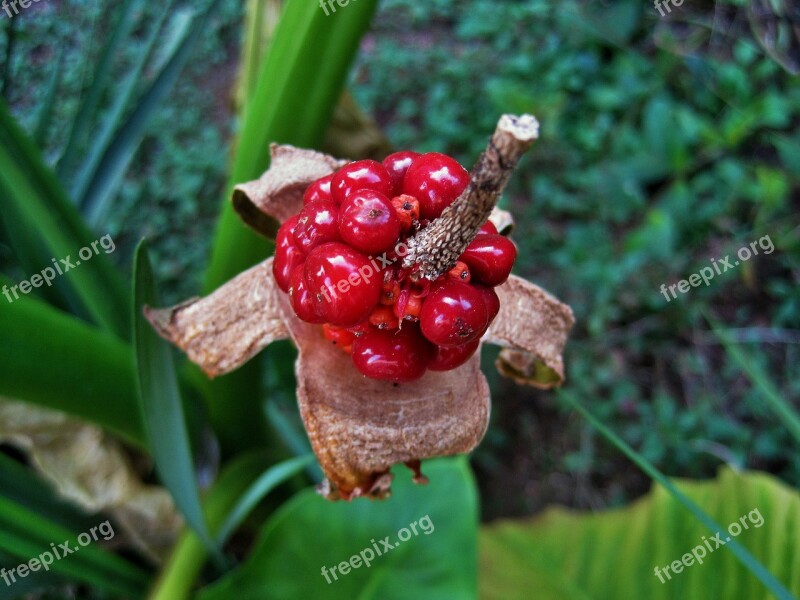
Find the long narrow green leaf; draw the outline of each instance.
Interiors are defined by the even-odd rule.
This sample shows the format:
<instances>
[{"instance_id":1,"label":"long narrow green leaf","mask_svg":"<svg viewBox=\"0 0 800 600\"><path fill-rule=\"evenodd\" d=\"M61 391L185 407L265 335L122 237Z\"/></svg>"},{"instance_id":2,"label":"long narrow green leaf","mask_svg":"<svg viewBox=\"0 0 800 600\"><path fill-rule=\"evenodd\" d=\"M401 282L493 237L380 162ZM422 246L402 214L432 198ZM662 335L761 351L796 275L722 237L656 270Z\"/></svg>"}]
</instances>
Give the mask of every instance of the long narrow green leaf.
<instances>
[{"instance_id":1,"label":"long narrow green leaf","mask_svg":"<svg viewBox=\"0 0 800 600\"><path fill-rule=\"evenodd\" d=\"M21 505L0 496L0 549L20 559L20 563L27 562L47 551L53 558L53 562L48 567L52 571L80 581L86 582L107 591L129 597L137 597L141 595L149 578L146 573L122 558L101 549L93 539L88 545L81 545L76 538L84 532L76 532L52 523ZM59 559L54 558L53 545L58 549L65 541L73 552L64 556Z\"/></svg>"},{"instance_id":2,"label":"long narrow green leaf","mask_svg":"<svg viewBox=\"0 0 800 600\"><path fill-rule=\"evenodd\" d=\"M22 296L11 304L3 293L0 297L0 347L2 351L0 362L0 396L22 400L57 409L109 428L133 443L144 446L144 439L135 392L134 359L131 348L112 336L30 297ZM8 281L0 276L0 289L7 291Z\"/></svg>"},{"instance_id":3,"label":"long narrow green leaf","mask_svg":"<svg viewBox=\"0 0 800 600\"><path fill-rule=\"evenodd\" d=\"M134 266L134 336L137 362L138 388L142 418L149 445L162 481L172 495L177 506L189 524L212 552L221 560L221 555L213 542L203 515L193 462L190 442L171 349L154 331L143 315L144 305L156 306L157 302L155 284L145 242L141 241L137 249Z\"/></svg>"},{"instance_id":4,"label":"long narrow green leaf","mask_svg":"<svg viewBox=\"0 0 800 600\"><path fill-rule=\"evenodd\" d=\"M348 70L376 7L376 0L359 0L327 18L317 3L300 0L288 0L263 62L255 91L246 101L241 132L238 140L228 191L236 183L254 179L269 165L269 143L277 142L309 147L319 145L345 82ZM226 198L221 220L217 230L212 260L206 278L206 291L210 291L265 257L268 250L267 244L244 227L235 215Z\"/></svg>"},{"instance_id":5,"label":"long narrow green leaf","mask_svg":"<svg viewBox=\"0 0 800 600\"><path fill-rule=\"evenodd\" d=\"M64 272L62 279L74 289L77 296L96 322L124 339L129 337L129 314L126 309L127 295L122 279L104 252L91 250L93 240L98 248L97 239L84 224L51 171L45 165L38 150L13 119L4 102L0 102L0 210L5 210L5 205L14 204L21 221L10 225L31 238L31 244L37 243L48 249L55 263L41 265L41 269L55 266L58 261L69 259L76 267ZM92 253L91 259L81 261L77 256L83 248Z\"/></svg>"},{"instance_id":6,"label":"long narrow green leaf","mask_svg":"<svg viewBox=\"0 0 800 600\"><path fill-rule=\"evenodd\" d=\"M577 411L610 442L627 456L644 472L663 487L704 525L714 534L725 529L682 492L650 462L628 445L590 412L571 394L559 389L558 394L559 399ZM779 600L796 600L792 594L748 551L739 543L735 539L731 539L724 548L729 551Z\"/></svg>"},{"instance_id":7,"label":"long narrow green leaf","mask_svg":"<svg viewBox=\"0 0 800 600\"><path fill-rule=\"evenodd\" d=\"M222 547L228 538L241 524L247 516L269 492L285 481L300 472L308 465L317 460L313 454L292 458L275 465L262 474L243 495L230 512L216 534L216 543Z\"/></svg>"},{"instance_id":8,"label":"long narrow green leaf","mask_svg":"<svg viewBox=\"0 0 800 600\"><path fill-rule=\"evenodd\" d=\"M78 200L79 204L86 207L90 214L96 215L102 212L106 204L111 201L143 137L150 118L173 86L205 28L207 23L220 4L220 0L212 0L203 12L197 16L188 33L180 44L175 47L175 51L137 103L136 108L119 130L94 172L85 192Z\"/></svg>"},{"instance_id":9,"label":"long narrow green leaf","mask_svg":"<svg viewBox=\"0 0 800 600\"><path fill-rule=\"evenodd\" d=\"M48 130L49 130L52 119L54 106L58 91L64 71L63 66L65 51L62 47L52 69L51 78L37 115L35 131L33 138L35 142L40 148L44 147Z\"/></svg>"},{"instance_id":10,"label":"long narrow green leaf","mask_svg":"<svg viewBox=\"0 0 800 600\"><path fill-rule=\"evenodd\" d=\"M713 332L721 342L727 353L739 367L743 370L765 399L768 406L778 418L780 422L784 423L796 440L800 443L800 416L794 408L782 397L780 393L771 382L768 376L756 361L750 359L746 354L733 340L729 333L707 314L703 311L706 320L711 324Z\"/></svg>"},{"instance_id":11,"label":"long narrow green leaf","mask_svg":"<svg viewBox=\"0 0 800 600\"><path fill-rule=\"evenodd\" d=\"M114 101L97 132L93 137L93 142L75 177L70 189L70 194L73 199L84 197L91 175L95 173L99 162L111 142L114 131L120 127L124 112L130 104L145 67L152 55L164 21L173 4L171 0L165 3L161 13L152 27L150 35L139 55L138 59L130 70L124 82L116 93Z\"/></svg>"},{"instance_id":12,"label":"long narrow green leaf","mask_svg":"<svg viewBox=\"0 0 800 600\"><path fill-rule=\"evenodd\" d=\"M72 124L68 140L57 167L59 176L63 178L73 164L78 160L78 145L87 138L91 118L95 113L103 93L107 87L110 80L112 61L134 25L134 15L141 5L143 0L126 0L121 9L119 18L112 33L103 49L98 63L94 70L94 75L88 91L82 100Z\"/></svg>"}]
</instances>

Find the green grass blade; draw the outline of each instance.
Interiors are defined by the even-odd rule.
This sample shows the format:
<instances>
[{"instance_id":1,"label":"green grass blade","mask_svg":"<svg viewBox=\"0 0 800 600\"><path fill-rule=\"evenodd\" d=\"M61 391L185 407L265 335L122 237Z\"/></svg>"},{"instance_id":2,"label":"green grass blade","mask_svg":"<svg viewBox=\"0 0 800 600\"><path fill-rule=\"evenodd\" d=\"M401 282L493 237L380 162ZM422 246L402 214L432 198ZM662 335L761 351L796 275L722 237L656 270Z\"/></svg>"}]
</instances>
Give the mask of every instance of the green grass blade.
<instances>
[{"instance_id":1,"label":"green grass blade","mask_svg":"<svg viewBox=\"0 0 800 600\"><path fill-rule=\"evenodd\" d=\"M63 411L110 429L134 444L144 446L144 439L135 391L134 359L131 348L116 338L93 327L72 316L54 309L43 302L24 296L10 303L0 294L0 348L4 349L0 364L0 396L29 402ZM0 276L0 288L9 282Z\"/></svg>"},{"instance_id":2,"label":"green grass blade","mask_svg":"<svg viewBox=\"0 0 800 600\"><path fill-rule=\"evenodd\" d=\"M13 204L22 221L10 225L31 238L30 244L39 244L49 251L51 258L58 260L71 256L76 266L61 277L74 291L93 320L125 340L130 334L127 294L124 283L106 255L99 252L77 266L77 255L82 248L89 248L97 238L84 224L51 171L45 166L39 151L10 115L4 102L0 102L0 210L5 211L5 205ZM53 265L49 263L41 265L40 270Z\"/></svg>"},{"instance_id":3,"label":"green grass blade","mask_svg":"<svg viewBox=\"0 0 800 600\"><path fill-rule=\"evenodd\" d=\"M66 145L58 164L57 171L62 180L73 164L77 163L79 146L88 136L88 130L91 118L95 114L103 93L110 82L112 61L134 25L134 17L141 4L141 0L126 0L120 11L120 15L113 31L102 51L100 59L94 70L94 76L85 96L80 104L72 124Z\"/></svg>"},{"instance_id":4,"label":"green grass blade","mask_svg":"<svg viewBox=\"0 0 800 600\"><path fill-rule=\"evenodd\" d=\"M747 375L751 381L761 393L770 409L784 423L796 440L800 443L800 415L782 396L756 361L750 359L744 351L734 342L729 333L707 314L703 311L704 316L711 326L713 332L722 344L728 355Z\"/></svg>"},{"instance_id":5,"label":"green grass blade","mask_svg":"<svg viewBox=\"0 0 800 600\"><path fill-rule=\"evenodd\" d=\"M105 551L94 541L84 547L79 544L77 538L79 533L54 524L25 507L0 496L0 549L18 558L20 563L27 562L45 552L52 551L51 543L57 546L69 540L69 547L77 550L52 563L49 567L52 571L76 580L85 582L104 590L127 597L140 597L149 578L144 571L112 553Z\"/></svg>"},{"instance_id":6,"label":"green grass blade","mask_svg":"<svg viewBox=\"0 0 800 600\"><path fill-rule=\"evenodd\" d=\"M665 476L651 463L627 444L618 436L608 428L590 412L571 394L562 390L558 390L558 398L578 412L611 443L621 451L644 472L663 487L704 525L714 534L725 529L684 494ZM774 596L780 600L796 600L792 594L747 550L733 538L725 544L725 549L731 552Z\"/></svg>"},{"instance_id":7,"label":"green grass blade","mask_svg":"<svg viewBox=\"0 0 800 600\"><path fill-rule=\"evenodd\" d=\"M288 0L267 51L254 92L246 101L241 132L237 144L228 191L236 183L256 178L267 168L270 142L288 143L308 147L318 146L345 82L349 68L376 7L376 0L361 0L327 18L317 3L302 0ZM212 259L206 278L206 291L211 291L235 275L264 258L269 250L268 244L245 227L235 215L226 198L222 215L217 229Z\"/></svg>"},{"instance_id":8,"label":"green grass blade","mask_svg":"<svg viewBox=\"0 0 800 600\"><path fill-rule=\"evenodd\" d=\"M54 106L58 91L64 71L63 66L65 52L62 48L54 65L50 81L47 87L47 91L42 102L37 115L35 131L33 138L36 144L41 148L45 146L46 138L52 119Z\"/></svg>"},{"instance_id":9,"label":"green grass blade","mask_svg":"<svg viewBox=\"0 0 800 600\"><path fill-rule=\"evenodd\" d=\"M304 456L289 459L271 467L259 477L243 495L230 512L216 534L216 543L222 547L228 538L241 524L247 516L269 492L285 481L300 472L307 466L316 461L316 457L311 454Z\"/></svg>"},{"instance_id":10,"label":"green grass blade","mask_svg":"<svg viewBox=\"0 0 800 600\"><path fill-rule=\"evenodd\" d=\"M142 312L145 305L158 306L154 279L144 240L137 248L134 266L134 335L137 363L138 387L142 418L147 438L160 478L172 495L177 506L190 526L194 529L210 550L221 560L221 555L211 539L201 506L188 431L171 349L167 343L156 334Z\"/></svg>"},{"instance_id":11,"label":"green grass blade","mask_svg":"<svg viewBox=\"0 0 800 600\"><path fill-rule=\"evenodd\" d=\"M207 23L220 4L220 0L213 0L206 9L198 15L181 43L175 46L175 51L139 100L135 109L118 131L113 141L105 152L87 186L84 195L77 199L79 204L85 206L94 221L106 209L106 205L111 202L134 155L143 137L150 118L174 84L203 32Z\"/></svg>"},{"instance_id":12,"label":"green grass blade","mask_svg":"<svg viewBox=\"0 0 800 600\"><path fill-rule=\"evenodd\" d=\"M141 81L141 77L145 67L152 55L164 21L172 5L171 1L166 3L151 30L150 36L144 45L138 59L130 70L128 75L116 94L115 99L93 139L93 143L81 165L70 188L70 194L72 198L80 198L84 196L91 177L96 171L99 162L111 143L114 132L121 126L125 110L131 103L137 84Z\"/></svg>"}]
</instances>

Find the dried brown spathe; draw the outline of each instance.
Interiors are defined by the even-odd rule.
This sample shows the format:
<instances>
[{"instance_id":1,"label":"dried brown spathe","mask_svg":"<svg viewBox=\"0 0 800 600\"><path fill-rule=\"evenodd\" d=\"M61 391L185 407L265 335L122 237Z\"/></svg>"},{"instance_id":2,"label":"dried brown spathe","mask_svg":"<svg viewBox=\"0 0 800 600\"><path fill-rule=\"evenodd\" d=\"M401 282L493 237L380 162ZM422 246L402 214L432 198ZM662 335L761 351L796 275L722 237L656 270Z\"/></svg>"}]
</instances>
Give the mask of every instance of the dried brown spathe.
<instances>
[{"instance_id":1,"label":"dried brown spathe","mask_svg":"<svg viewBox=\"0 0 800 600\"><path fill-rule=\"evenodd\" d=\"M467 452L477 446L486 431L490 409L489 388L479 367L480 351L463 366L448 372L430 372L417 382L398 385L361 376L346 354L334 350L322 335L320 328L300 321L273 279L271 258L242 273L203 299L193 299L168 309L147 309L146 314L159 333L182 349L212 377L235 370L271 342L290 337L300 352L296 364L298 406L313 449L328 480L320 488L327 498L384 497L389 491L391 465ZM483 340L504 347L497 364L501 372L521 383L547 388L560 385L564 377L562 354L567 335L574 321L571 310L545 291L513 275L497 289L502 309ZM343 162L312 151L272 145L272 166L259 180L238 186L234 192L234 206L246 222L266 236L273 235L277 224L297 213L302 205L302 190L315 180L337 169Z\"/></svg>"}]
</instances>

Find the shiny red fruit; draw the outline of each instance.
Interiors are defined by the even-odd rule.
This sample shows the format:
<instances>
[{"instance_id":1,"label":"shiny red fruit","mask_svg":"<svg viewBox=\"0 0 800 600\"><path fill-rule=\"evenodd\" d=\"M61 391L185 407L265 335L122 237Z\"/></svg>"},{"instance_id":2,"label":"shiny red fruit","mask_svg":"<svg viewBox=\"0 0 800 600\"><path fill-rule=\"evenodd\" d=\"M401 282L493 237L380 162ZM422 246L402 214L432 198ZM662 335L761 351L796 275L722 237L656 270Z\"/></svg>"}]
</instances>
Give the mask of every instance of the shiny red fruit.
<instances>
[{"instance_id":1,"label":"shiny red fruit","mask_svg":"<svg viewBox=\"0 0 800 600\"><path fill-rule=\"evenodd\" d=\"M288 291L291 305L296 315L302 320L311 323L322 323L326 320L321 318L316 310L316 303L313 296L310 291L304 273L304 265L298 265L292 272L290 279L290 286Z\"/></svg>"},{"instance_id":2,"label":"shiny red fruit","mask_svg":"<svg viewBox=\"0 0 800 600\"><path fill-rule=\"evenodd\" d=\"M382 287L382 275L365 255L345 244L337 242L316 246L307 257L304 266L307 284L315 299L316 312L332 325L343 327L350 327L367 318L379 300Z\"/></svg>"},{"instance_id":3,"label":"shiny red fruit","mask_svg":"<svg viewBox=\"0 0 800 600\"><path fill-rule=\"evenodd\" d=\"M389 155L381 162L391 177L393 185L393 196L401 193L404 178L407 171L414 159L420 156L419 153L411 151L401 151Z\"/></svg>"},{"instance_id":4,"label":"shiny red fruit","mask_svg":"<svg viewBox=\"0 0 800 600\"><path fill-rule=\"evenodd\" d=\"M503 283L508 279L517 255L516 246L507 238L498 234L478 235L470 244L459 259L469 266L472 276L472 281L482 283L493 287Z\"/></svg>"},{"instance_id":5,"label":"shiny red fruit","mask_svg":"<svg viewBox=\"0 0 800 600\"><path fill-rule=\"evenodd\" d=\"M473 287L482 293L484 301L486 305L488 321L490 325L499 312L500 308L500 301L498 296L494 289L488 286L476 285L473 284Z\"/></svg>"},{"instance_id":6,"label":"shiny red fruit","mask_svg":"<svg viewBox=\"0 0 800 600\"><path fill-rule=\"evenodd\" d=\"M487 221L487 222L483 224L479 230L477 235L490 234L498 234L498 231L495 225L491 221Z\"/></svg>"},{"instance_id":7,"label":"shiny red fruit","mask_svg":"<svg viewBox=\"0 0 800 600\"><path fill-rule=\"evenodd\" d=\"M305 259L305 254L294 245L293 232L298 220L298 216L294 216L287 220L279 229L276 238L276 248L273 263L273 274L280 289L285 292L289 292L291 274L294 268L302 263Z\"/></svg>"},{"instance_id":8,"label":"shiny red fruit","mask_svg":"<svg viewBox=\"0 0 800 600\"><path fill-rule=\"evenodd\" d=\"M334 201L338 204L342 204L351 191L367 189L378 191L388 197L392 197L393 184L390 175L382 164L373 160L360 160L346 165L334 174L331 184L331 193Z\"/></svg>"},{"instance_id":9,"label":"shiny red fruit","mask_svg":"<svg viewBox=\"0 0 800 600\"><path fill-rule=\"evenodd\" d=\"M380 330L373 328L354 341L352 347L352 358L357 369L363 374L371 378L399 382L408 382L418 379L424 375L428 365L435 355L436 348L421 335L419 328L409 324L404 324L401 330Z\"/></svg>"},{"instance_id":10,"label":"shiny red fruit","mask_svg":"<svg viewBox=\"0 0 800 600\"><path fill-rule=\"evenodd\" d=\"M427 368L433 371L447 371L458 367L466 363L475 352L481 341L477 339L459 346L447 347L438 346L436 356Z\"/></svg>"},{"instance_id":11,"label":"shiny red fruit","mask_svg":"<svg viewBox=\"0 0 800 600\"><path fill-rule=\"evenodd\" d=\"M452 280L445 280L436 286L424 300L420 314L421 329L426 338L437 345L446 347L457 346L481 338L488 325L487 309L482 293L470 285Z\"/></svg>"},{"instance_id":12,"label":"shiny red fruit","mask_svg":"<svg viewBox=\"0 0 800 600\"><path fill-rule=\"evenodd\" d=\"M449 156L438 153L428 153L415 158L405 175L403 183L403 193L416 197L420 203L421 219L433 219L439 217L446 207L453 203L468 185L470 178L469 174L459 163Z\"/></svg>"},{"instance_id":13,"label":"shiny red fruit","mask_svg":"<svg viewBox=\"0 0 800 600\"><path fill-rule=\"evenodd\" d=\"M397 241L400 233L400 220L391 202L387 196L373 190L358 190L350 193L346 200L340 205L339 216L339 233L342 239L353 247L368 254L376 255L391 249Z\"/></svg>"},{"instance_id":14,"label":"shiny red fruit","mask_svg":"<svg viewBox=\"0 0 800 600\"><path fill-rule=\"evenodd\" d=\"M305 206L299 214L299 219L294 232L294 244L302 251L307 254L314 248L322 244L340 240L338 224L338 217L339 213L337 205L331 201L321 200L316 200Z\"/></svg>"},{"instance_id":15,"label":"shiny red fruit","mask_svg":"<svg viewBox=\"0 0 800 600\"><path fill-rule=\"evenodd\" d=\"M306 205L314 201L319 200L333 201L331 193L331 184L333 177L333 173L317 180L310 185L309 186L304 193L303 200L303 204Z\"/></svg>"}]
</instances>

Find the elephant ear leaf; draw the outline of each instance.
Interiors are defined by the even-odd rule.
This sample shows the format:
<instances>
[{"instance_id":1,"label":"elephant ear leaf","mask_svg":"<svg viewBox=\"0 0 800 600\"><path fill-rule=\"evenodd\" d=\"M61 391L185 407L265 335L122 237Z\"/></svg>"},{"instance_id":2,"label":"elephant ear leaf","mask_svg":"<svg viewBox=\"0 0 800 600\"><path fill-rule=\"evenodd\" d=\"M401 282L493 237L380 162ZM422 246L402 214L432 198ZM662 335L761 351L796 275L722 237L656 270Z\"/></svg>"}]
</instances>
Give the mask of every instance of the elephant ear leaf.
<instances>
[{"instance_id":1,"label":"elephant ear leaf","mask_svg":"<svg viewBox=\"0 0 800 600\"><path fill-rule=\"evenodd\" d=\"M583 514L556 507L531 520L505 521L484 527L480 534L480 576L481 597L485 600L527 598L532 589L539 600L647 598L652 600L674 598L724 598L728 600L744 600L774 598L763 585L723 544L733 538L761 560L764 567L796 596L800 593L800 494L767 475L755 473L739 473L724 468L714 482L675 481L681 491L726 528L718 537L724 543L718 547L714 536L667 491L659 486L642 499L627 507L593 514ZM672 565L681 562L677 573ZM669 564L669 577L663 572Z\"/></svg>"}]
</instances>

